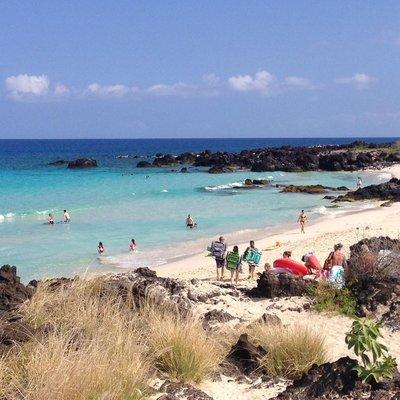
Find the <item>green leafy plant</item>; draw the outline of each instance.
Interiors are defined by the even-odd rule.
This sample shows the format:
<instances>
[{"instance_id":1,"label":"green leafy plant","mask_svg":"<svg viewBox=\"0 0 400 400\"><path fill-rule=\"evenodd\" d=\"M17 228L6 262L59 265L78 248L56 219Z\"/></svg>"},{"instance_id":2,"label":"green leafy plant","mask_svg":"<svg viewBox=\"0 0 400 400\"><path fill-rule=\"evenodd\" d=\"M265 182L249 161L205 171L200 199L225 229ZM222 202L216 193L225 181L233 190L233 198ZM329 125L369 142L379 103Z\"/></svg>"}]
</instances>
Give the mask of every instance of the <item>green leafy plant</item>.
<instances>
[{"instance_id":1,"label":"green leafy plant","mask_svg":"<svg viewBox=\"0 0 400 400\"><path fill-rule=\"evenodd\" d=\"M364 382L369 383L373 380L378 382L385 378L391 379L397 365L395 358L388 354L388 348L377 340L382 336L380 332L380 323L367 319L356 318L353 323L351 329L346 335L345 341L349 349L353 348L356 355L361 358L361 363L355 369L359 377Z\"/></svg>"}]
</instances>

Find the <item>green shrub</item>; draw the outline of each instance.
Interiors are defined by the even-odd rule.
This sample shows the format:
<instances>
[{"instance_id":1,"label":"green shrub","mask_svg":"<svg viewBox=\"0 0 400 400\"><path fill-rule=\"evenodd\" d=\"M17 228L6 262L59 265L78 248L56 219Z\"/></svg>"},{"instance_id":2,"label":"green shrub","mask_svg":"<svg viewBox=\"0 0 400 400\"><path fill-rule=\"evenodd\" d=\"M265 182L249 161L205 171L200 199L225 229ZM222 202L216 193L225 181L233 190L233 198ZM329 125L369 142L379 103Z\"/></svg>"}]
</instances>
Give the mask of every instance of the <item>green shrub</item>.
<instances>
[{"instance_id":1,"label":"green shrub","mask_svg":"<svg viewBox=\"0 0 400 400\"><path fill-rule=\"evenodd\" d=\"M378 382L385 378L391 379L396 368L397 364L395 358L388 354L388 348L377 340L382 336L380 332L380 324L371 320L358 318L353 322L351 330L346 335L345 340L349 349L353 348L356 355L361 358L361 363L355 369L359 377L365 382L369 383L374 380Z\"/></svg>"},{"instance_id":2,"label":"green shrub","mask_svg":"<svg viewBox=\"0 0 400 400\"><path fill-rule=\"evenodd\" d=\"M336 288L325 283L319 283L315 289L313 295L315 302L314 307L316 311L321 312L335 312L346 315L351 316L355 316L356 300L355 296L350 290L346 288L342 289Z\"/></svg>"}]
</instances>

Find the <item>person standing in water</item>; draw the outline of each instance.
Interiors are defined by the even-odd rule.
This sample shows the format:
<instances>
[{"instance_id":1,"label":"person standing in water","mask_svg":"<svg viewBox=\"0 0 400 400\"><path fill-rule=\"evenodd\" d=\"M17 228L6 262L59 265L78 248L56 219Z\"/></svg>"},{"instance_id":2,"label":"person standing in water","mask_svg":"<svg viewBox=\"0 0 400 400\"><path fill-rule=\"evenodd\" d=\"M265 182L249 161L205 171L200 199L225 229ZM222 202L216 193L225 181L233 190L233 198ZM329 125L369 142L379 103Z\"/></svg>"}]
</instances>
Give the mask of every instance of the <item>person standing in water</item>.
<instances>
[{"instance_id":1,"label":"person standing in water","mask_svg":"<svg viewBox=\"0 0 400 400\"><path fill-rule=\"evenodd\" d=\"M68 212L66 211L68 210L64 210L63 213L63 221L66 223L70 222L70 216Z\"/></svg>"},{"instance_id":2,"label":"person standing in water","mask_svg":"<svg viewBox=\"0 0 400 400\"><path fill-rule=\"evenodd\" d=\"M357 189L363 188L362 187L362 181L361 177L358 177L357 180Z\"/></svg>"},{"instance_id":3,"label":"person standing in water","mask_svg":"<svg viewBox=\"0 0 400 400\"><path fill-rule=\"evenodd\" d=\"M186 226L190 228L191 229L195 228L197 225L194 220L191 216L190 214L189 214L186 219Z\"/></svg>"},{"instance_id":4,"label":"person standing in water","mask_svg":"<svg viewBox=\"0 0 400 400\"><path fill-rule=\"evenodd\" d=\"M105 252L105 248L102 242L99 242L98 247L98 252L100 255L104 253Z\"/></svg>"},{"instance_id":5,"label":"person standing in water","mask_svg":"<svg viewBox=\"0 0 400 400\"><path fill-rule=\"evenodd\" d=\"M308 220L308 218L304 210L301 210L301 212L298 218L297 222L300 223L301 229L301 233L305 233L305 229L304 229L306 221Z\"/></svg>"},{"instance_id":6,"label":"person standing in water","mask_svg":"<svg viewBox=\"0 0 400 400\"><path fill-rule=\"evenodd\" d=\"M54 225L54 219L52 214L50 213L49 212L47 219L49 225Z\"/></svg>"},{"instance_id":7,"label":"person standing in water","mask_svg":"<svg viewBox=\"0 0 400 400\"><path fill-rule=\"evenodd\" d=\"M131 239L130 245L129 247L129 251L135 252L137 249L137 247L135 239Z\"/></svg>"}]
</instances>

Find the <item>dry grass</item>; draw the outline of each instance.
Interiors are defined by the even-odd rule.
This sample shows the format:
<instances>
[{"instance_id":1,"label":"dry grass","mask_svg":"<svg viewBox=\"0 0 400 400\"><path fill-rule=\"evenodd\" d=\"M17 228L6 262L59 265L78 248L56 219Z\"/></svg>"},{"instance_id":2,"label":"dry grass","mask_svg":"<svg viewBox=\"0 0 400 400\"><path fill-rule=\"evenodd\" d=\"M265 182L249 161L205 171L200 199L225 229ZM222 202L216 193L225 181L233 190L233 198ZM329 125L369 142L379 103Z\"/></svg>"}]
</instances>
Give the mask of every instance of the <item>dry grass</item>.
<instances>
[{"instance_id":1,"label":"dry grass","mask_svg":"<svg viewBox=\"0 0 400 400\"><path fill-rule=\"evenodd\" d=\"M327 354L324 336L310 328L306 326L298 325L287 326L258 324L252 327L249 333L252 340L267 349L267 354L262 360L262 364L267 370L269 374L276 376L283 376L292 379L297 378L310 369L313 364L321 364L327 361Z\"/></svg>"},{"instance_id":2,"label":"dry grass","mask_svg":"<svg viewBox=\"0 0 400 400\"><path fill-rule=\"evenodd\" d=\"M208 336L202 327L199 321L192 317L185 318L184 320L177 315L169 313L161 313L154 309L149 311L146 316L146 320L148 325L148 339L150 348L155 358L155 364L161 370L167 373L170 377L185 382L189 381L200 382L210 375L218 366L222 360L223 352L222 346L212 337Z\"/></svg>"},{"instance_id":3,"label":"dry grass","mask_svg":"<svg viewBox=\"0 0 400 400\"><path fill-rule=\"evenodd\" d=\"M119 400L127 399L136 400L143 398L147 381L150 377L149 364L146 360L146 349L141 345L142 333L138 328L138 316L113 296L101 297L98 282L80 280L67 287L57 291L51 290L45 285L41 286L31 301L25 304L21 311L29 323L39 330L37 336L14 351L3 360L2 382L0 392L9 400L18 400L22 399L37 400L49 399L56 400L77 400L96 399Z\"/></svg>"}]
</instances>

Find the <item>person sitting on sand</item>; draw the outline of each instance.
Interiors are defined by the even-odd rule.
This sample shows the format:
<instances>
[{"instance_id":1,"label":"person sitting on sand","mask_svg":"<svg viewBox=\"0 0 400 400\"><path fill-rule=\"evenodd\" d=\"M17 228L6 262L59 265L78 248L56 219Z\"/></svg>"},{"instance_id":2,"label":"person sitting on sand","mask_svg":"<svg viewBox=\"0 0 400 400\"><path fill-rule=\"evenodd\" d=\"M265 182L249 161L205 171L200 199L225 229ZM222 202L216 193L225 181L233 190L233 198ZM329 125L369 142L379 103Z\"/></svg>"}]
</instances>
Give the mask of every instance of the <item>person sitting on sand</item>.
<instances>
[{"instance_id":1,"label":"person sitting on sand","mask_svg":"<svg viewBox=\"0 0 400 400\"><path fill-rule=\"evenodd\" d=\"M230 279L230 283L233 284L233 278L235 275L235 283L237 286L238 282L239 274L241 266L242 258L241 256L240 258L238 246L234 245L233 250L227 253L226 262L226 267L230 272L231 274Z\"/></svg>"},{"instance_id":2,"label":"person sitting on sand","mask_svg":"<svg viewBox=\"0 0 400 400\"><path fill-rule=\"evenodd\" d=\"M49 212L47 219L49 225L54 225L54 218L52 214L50 213Z\"/></svg>"},{"instance_id":3,"label":"person sitting on sand","mask_svg":"<svg viewBox=\"0 0 400 400\"><path fill-rule=\"evenodd\" d=\"M68 212L66 211L68 210L64 210L63 213L63 221L66 223L70 222L70 216Z\"/></svg>"},{"instance_id":4,"label":"person sitting on sand","mask_svg":"<svg viewBox=\"0 0 400 400\"><path fill-rule=\"evenodd\" d=\"M292 256L292 252L290 251L284 251L282 257L284 259L290 259Z\"/></svg>"},{"instance_id":5,"label":"person sitting on sand","mask_svg":"<svg viewBox=\"0 0 400 400\"><path fill-rule=\"evenodd\" d=\"M193 219L190 214L189 214L186 219L186 226L190 228L191 229L195 228L197 225Z\"/></svg>"},{"instance_id":6,"label":"person sitting on sand","mask_svg":"<svg viewBox=\"0 0 400 400\"><path fill-rule=\"evenodd\" d=\"M301 210L301 212L298 218L297 222L300 223L301 229L301 233L305 233L304 226L305 228L305 224L308 219L308 218L304 210Z\"/></svg>"},{"instance_id":7,"label":"person sitting on sand","mask_svg":"<svg viewBox=\"0 0 400 400\"><path fill-rule=\"evenodd\" d=\"M220 236L218 240L213 242L210 249L212 255L215 259L216 263L217 275L217 281L221 280L222 281L224 277L224 270L226 262L227 246L227 245L223 236Z\"/></svg>"},{"instance_id":8,"label":"person sitting on sand","mask_svg":"<svg viewBox=\"0 0 400 400\"><path fill-rule=\"evenodd\" d=\"M98 247L98 252L100 255L104 253L105 252L105 248L102 242L99 242Z\"/></svg>"},{"instance_id":9,"label":"person sitting on sand","mask_svg":"<svg viewBox=\"0 0 400 400\"><path fill-rule=\"evenodd\" d=\"M347 270L348 266L346 258L342 251L343 246L340 242L334 246L334 251L330 253L324 264L324 268L326 276L328 282L335 286L339 288L343 288L345 281L345 271Z\"/></svg>"},{"instance_id":10,"label":"person sitting on sand","mask_svg":"<svg viewBox=\"0 0 400 400\"><path fill-rule=\"evenodd\" d=\"M129 251L131 251L135 252L137 249L137 247L135 239L131 239L130 245L129 247Z\"/></svg>"},{"instance_id":11,"label":"person sitting on sand","mask_svg":"<svg viewBox=\"0 0 400 400\"><path fill-rule=\"evenodd\" d=\"M259 250L255 247L255 243L252 239L249 244L243 255L243 259L247 261L249 268L249 275L247 279L254 279L255 269L257 266L258 268L258 263L253 260L255 259L250 258L249 260L249 255L252 254L259 253Z\"/></svg>"}]
</instances>

